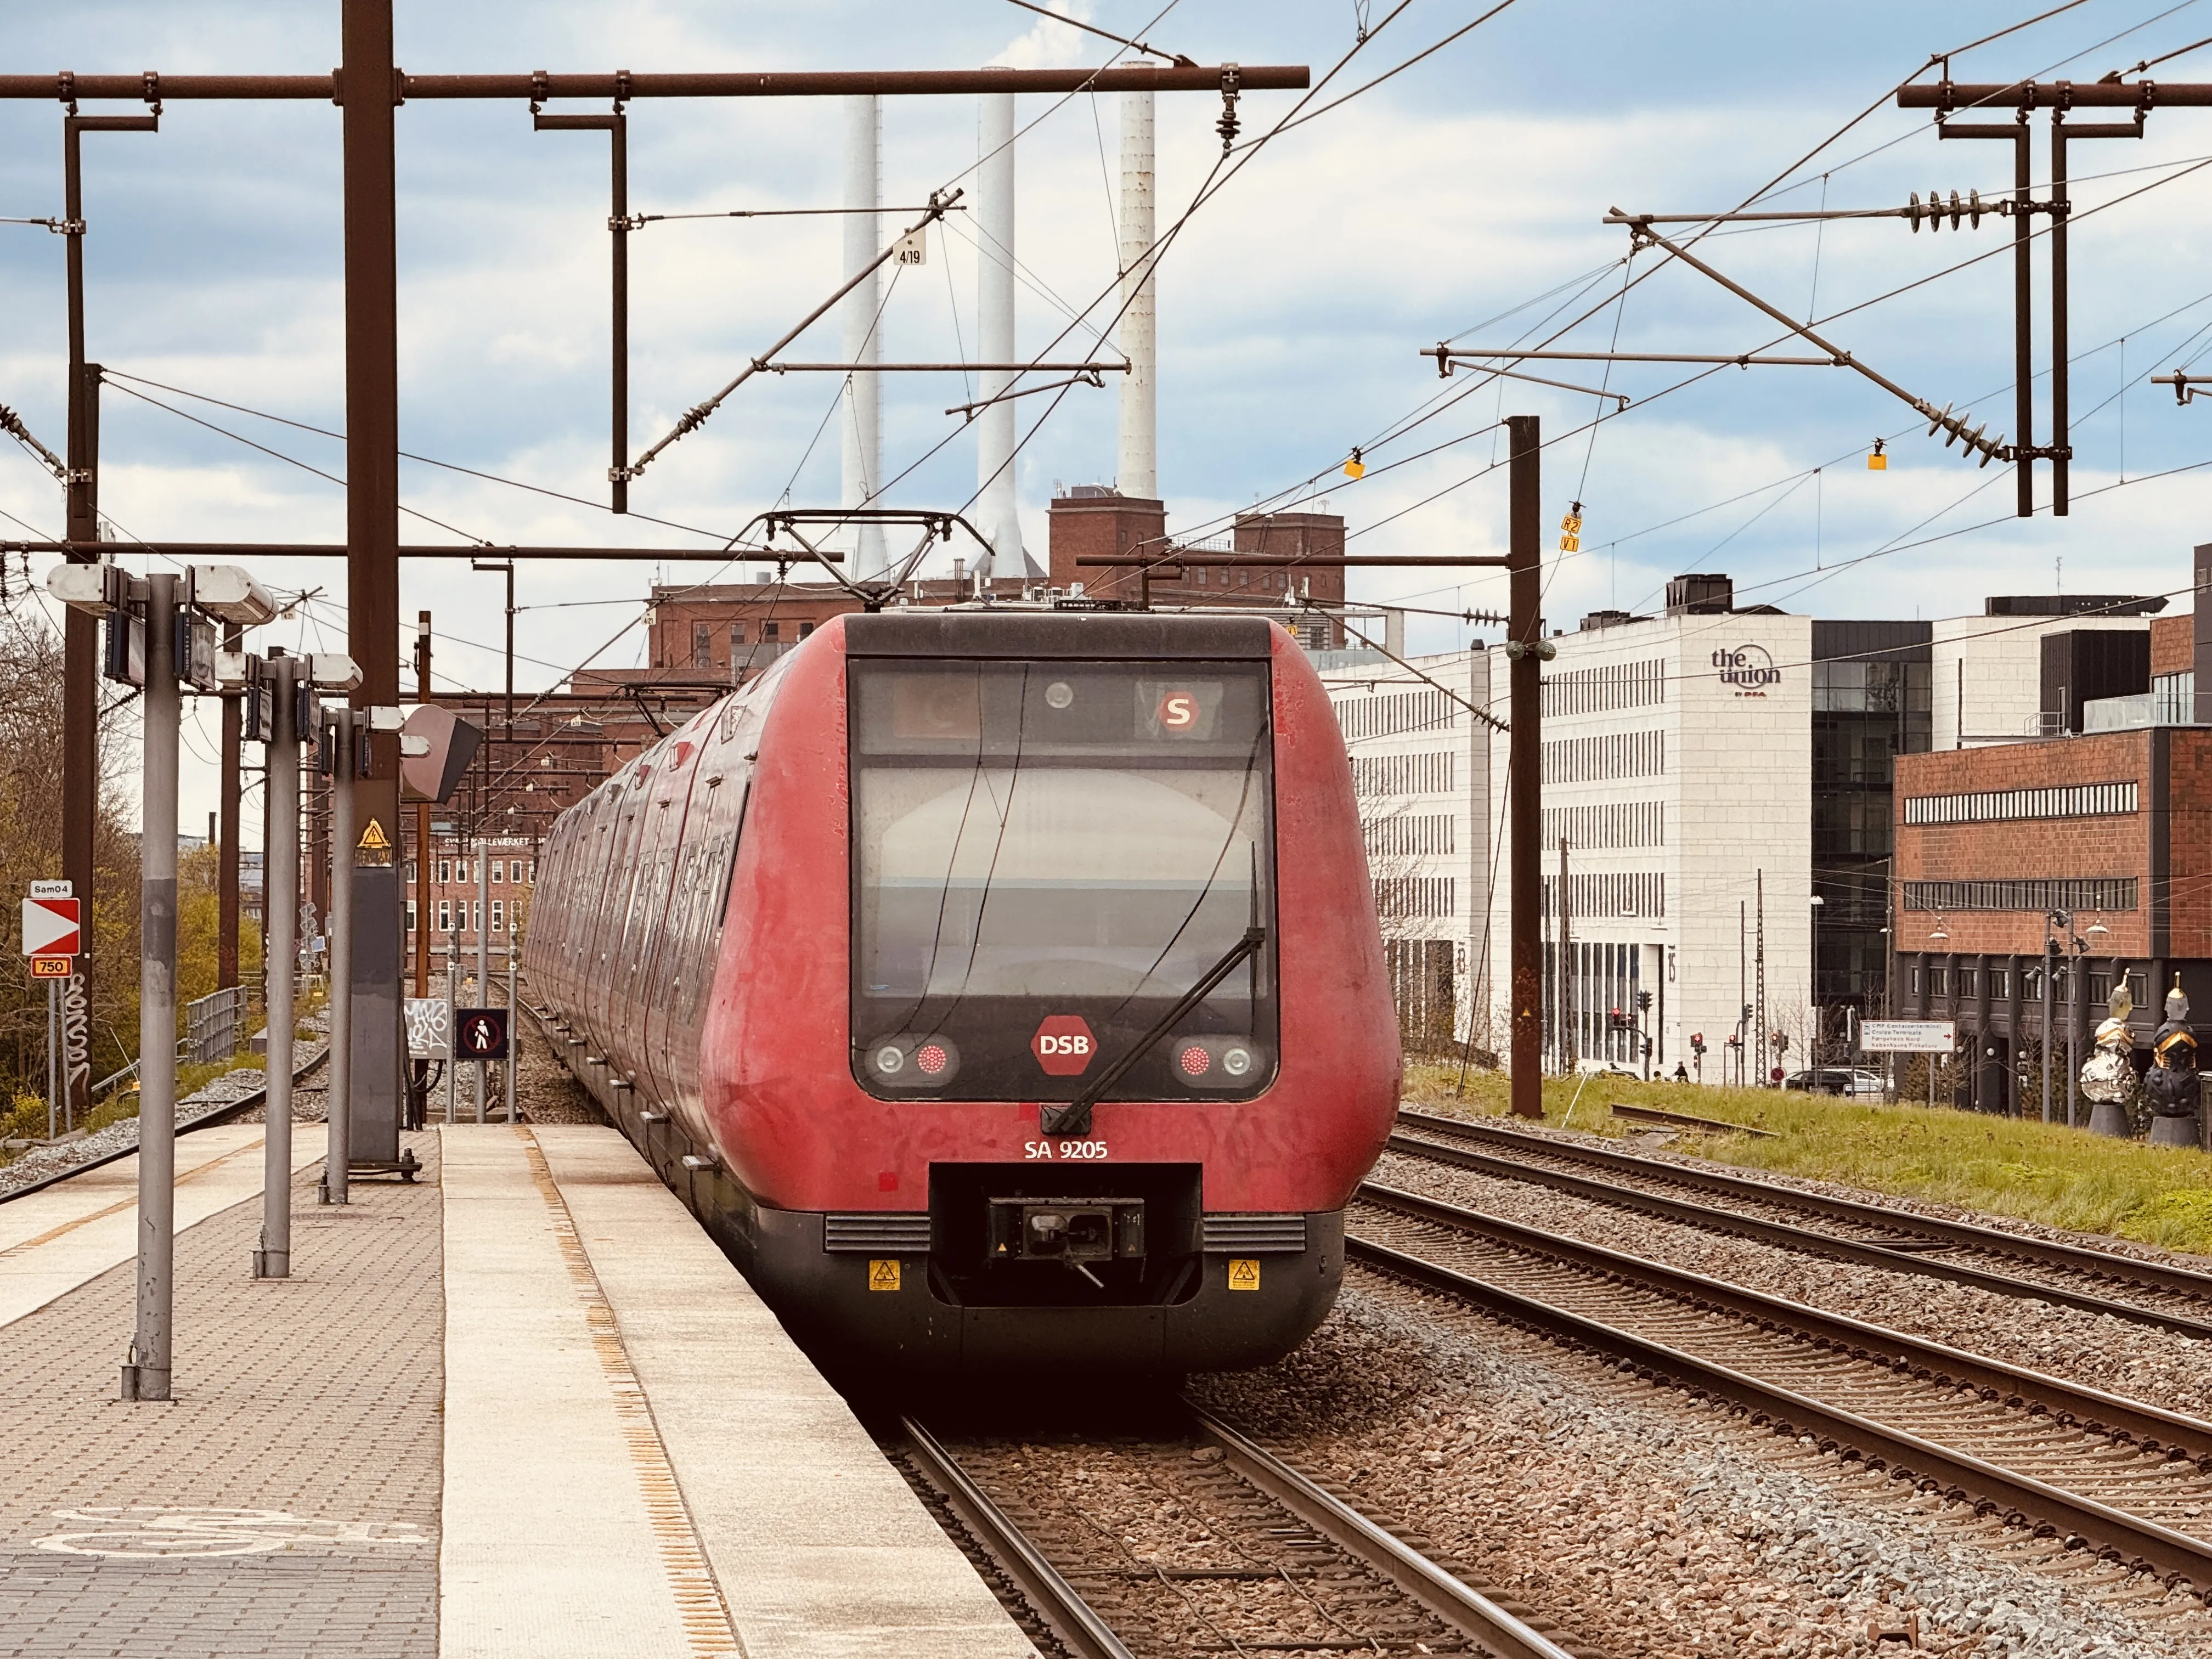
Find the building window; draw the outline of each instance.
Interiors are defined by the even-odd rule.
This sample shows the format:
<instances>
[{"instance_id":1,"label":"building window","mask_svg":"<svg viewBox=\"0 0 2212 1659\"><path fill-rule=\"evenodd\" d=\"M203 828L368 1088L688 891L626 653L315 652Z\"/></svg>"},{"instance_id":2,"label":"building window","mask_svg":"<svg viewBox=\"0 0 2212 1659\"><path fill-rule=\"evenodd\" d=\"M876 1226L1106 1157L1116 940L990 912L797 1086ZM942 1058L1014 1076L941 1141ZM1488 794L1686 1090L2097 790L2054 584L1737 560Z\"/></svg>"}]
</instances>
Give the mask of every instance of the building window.
<instances>
[{"instance_id":1,"label":"building window","mask_svg":"<svg viewBox=\"0 0 2212 1659\"><path fill-rule=\"evenodd\" d=\"M2008 998L2011 988L2011 976L2008 970L1999 969L1991 969L1988 974L1990 994L1993 1000Z\"/></svg>"},{"instance_id":2,"label":"building window","mask_svg":"<svg viewBox=\"0 0 2212 1659\"><path fill-rule=\"evenodd\" d=\"M438 930L442 933L453 932L453 908L451 900L441 899L437 902Z\"/></svg>"},{"instance_id":3,"label":"building window","mask_svg":"<svg viewBox=\"0 0 2212 1659\"><path fill-rule=\"evenodd\" d=\"M491 931L496 933L505 932L505 908L503 900L494 900L491 903Z\"/></svg>"},{"instance_id":4,"label":"building window","mask_svg":"<svg viewBox=\"0 0 2212 1659\"><path fill-rule=\"evenodd\" d=\"M1930 966L1927 970L1928 988L1930 994L1938 997L1947 996L1948 993L1948 969L1942 966Z\"/></svg>"},{"instance_id":5,"label":"building window","mask_svg":"<svg viewBox=\"0 0 2212 1659\"><path fill-rule=\"evenodd\" d=\"M763 641L771 643L778 641L781 636L781 625L778 622L769 621L763 623L762 635Z\"/></svg>"},{"instance_id":6,"label":"building window","mask_svg":"<svg viewBox=\"0 0 2212 1659\"><path fill-rule=\"evenodd\" d=\"M707 623L695 623L693 626L692 665L695 668L711 668L713 665L713 626Z\"/></svg>"},{"instance_id":7,"label":"building window","mask_svg":"<svg viewBox=\"0 0 2212 1659\"><path fill-rule=\"evenodd\" d=\"M2137 908L2136 878L2084 878L1987 881L1906 881L1904 884L1904 908L1909 912L1948 912L1968 911L2033 912L2062 909L2078 912L2132 911Z\"/></svg>"},{"instance_id":8,"label":"building window","mask_svg":"<svg viewBox=\"0 0 2212 1659\"><path fill-rule=\"evenodd\" d=\"M529 884L534 885L535 875L535 860L528 861L527 869L527 880Z\"/></svg>"},{"instance_id":9,"label":"building window","mask_svg":"<svg viewBox=\"0 0 2212 1659\"><path fill-rule=\"evenodd\" d=\"M449 860L441 860L438 864L438 882L441 884L450 884L453 879L453 861Z\"/></svg>"},{"instance_id":10,"label":"building window","mask_svg":"<svg viewBox=\"0 0 2212 1659\"><path fill-rule=\"evenodd\" d=\"M2133 814L2137 811L2138 785L2134 780L2044 788L2017 789L1907 798L1904 821L1909 824L1960 823Z\"/></svg>"},{"instance_id":11,"label":"building window","mask_svg":"<svg viewBox=\"0 0 2212 1659\"><path fill-rule=\"evenodd\" d=\"M2104 1005L2107 1003L2112 991L2112 975L2108 972L2093 972L2088 975L2087 988L2088 999L2093 1005Z\"/></svg>"},{"instance_id":12,"label":"building window","mask_svg":"<svg viewBox=\"0 0 2212 1659\"><path fill-rule=\"evenodd\" d=\"M483 918L482 900L477 900L465 907L470 920L470 931L481 933Z\"/></svg>"},{"instance_id":13,"label":"building window","mask_svg":"<svg viewBox=\"0 0 2212 1659\"><path fill-rule=\"evenodd\" d=\"M1979 971L1974 969L1960 969L1958 976L1958 994L1960 998L1971 1000L1978 997L1979 994Z\"/></svg>"},{"instance_id":14,"label":"building window","mask_svg":"<svg viewBox=\"0 0 2212 1659\"><path fill-rule=\"evenodd\" d=\"M729 626L729 634L730 644L733 648L743 647L746 642L746 627L744 622L732 622Z\"/></svg>"},{"instance_id":15,"label":"building window","mask_svg":"<svg viewBox=\"0 0 2212 1659\"><path fill-rule=\"evenodd\" d=\"M1916 966L1911 971L1911 993L1917 997L1923 994L1923 970Z\"/></svg>"},{"instance_id":16,"label":"building window","mask_svg":"<svg viewBox=\"0 0 2212 1659\"><path fill-rule=\"evenodd\" d=\"M520 860L510 860L510 881L518 884L525 882L525 862Z\"/></svg>"},{"instance_id":17,"label":"building window","mask_svg":"<svg viewBox=\"0 0 2212 1659\"><path fill-rule=\"evenodd\" d=\"M411 934L417 930L417 902L411 898L406 901L405 908L406 912L405 930Z\"/></svg>"},{"instance_id":18,"label":"building window","mask_svg":"<svg viewBox=\"0 0 2212 1659\"><path fill-rule=\"evenodd\" d=\"M799 637L802 640L810 636L814 630L816 624L813 621L804 621L799 623Z\"/></svg>"},{"instance_id":19,"label":"building window","mask_svg":"<svg viewBox=\"0 0 2212 1659\"><path fill-rule=\"evenodd\" d=\"M490 861L489 872L490 881L495 884L503 884L506 872L504 860L494 860Z\"/></svg>"},{"instance_id":20,"label":"building window","mask_svg":"<svg viewBox=\"0 0 2212 1659\"><path fill-rule=\"evenodd\" d=\"M405 881L410 884L416 882L417 876L417 865L415 860L410 859L405 865Z\"/></svg>"}]
</instances>

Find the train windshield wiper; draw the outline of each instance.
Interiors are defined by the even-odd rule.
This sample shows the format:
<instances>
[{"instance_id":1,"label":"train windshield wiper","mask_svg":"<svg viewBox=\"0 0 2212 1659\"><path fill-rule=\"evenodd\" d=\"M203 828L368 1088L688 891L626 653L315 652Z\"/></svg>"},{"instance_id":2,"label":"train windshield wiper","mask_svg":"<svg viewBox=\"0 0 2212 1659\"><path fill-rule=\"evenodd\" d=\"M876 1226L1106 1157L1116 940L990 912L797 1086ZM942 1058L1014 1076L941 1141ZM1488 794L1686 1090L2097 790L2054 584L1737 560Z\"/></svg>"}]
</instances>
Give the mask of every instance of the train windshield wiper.
<instances>
[{"instance_id":1,"label":"train windshield wiper","mask_svg":"<svg viewBox=\"0 0 2212 1659\"><path fill-rule=\"evenodd\" d=\"M1240 964L1260 950L1266 941L1266 930L1256 924L1247 927L1242 937L1154 1026L1128 1048L1091 1084L1069 1103L1041 1109L1040 1129L1043 1133L1082 1136L1091 1133L1093 1107L1152 1047L1212 992Z\"/></svg>"}]
</instances>

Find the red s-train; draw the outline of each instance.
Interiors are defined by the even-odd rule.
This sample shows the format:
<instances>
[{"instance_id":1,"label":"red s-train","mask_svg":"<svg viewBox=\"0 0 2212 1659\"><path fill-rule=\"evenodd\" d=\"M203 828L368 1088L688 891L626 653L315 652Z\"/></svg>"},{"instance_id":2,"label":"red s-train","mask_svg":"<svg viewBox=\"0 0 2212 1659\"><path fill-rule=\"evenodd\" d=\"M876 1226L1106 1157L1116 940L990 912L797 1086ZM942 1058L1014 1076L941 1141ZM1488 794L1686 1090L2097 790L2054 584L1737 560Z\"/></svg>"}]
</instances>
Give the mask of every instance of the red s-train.
<instances>
[{"instance_id":1,"label":"red s-train","mask_svg":"<svg viewBox=\"0 0 2212 1659\"><path fill-rule=\"evenodd\" d=\"M940 1371L1028 1363L1170 1372L1261 1364L1294 1347L1327 1314L1342 1276L1342 1206L1382 1147L1395 1109L1400 1052L1346 754L1323 687L1288 634L1263 618L1060 612L1005 608L857 614L825 625L754 684L690 720L561 816L546 844L523 959L530 993L572 1069L796 1334L825 1361Z\"/></svg>"}]
</instances>

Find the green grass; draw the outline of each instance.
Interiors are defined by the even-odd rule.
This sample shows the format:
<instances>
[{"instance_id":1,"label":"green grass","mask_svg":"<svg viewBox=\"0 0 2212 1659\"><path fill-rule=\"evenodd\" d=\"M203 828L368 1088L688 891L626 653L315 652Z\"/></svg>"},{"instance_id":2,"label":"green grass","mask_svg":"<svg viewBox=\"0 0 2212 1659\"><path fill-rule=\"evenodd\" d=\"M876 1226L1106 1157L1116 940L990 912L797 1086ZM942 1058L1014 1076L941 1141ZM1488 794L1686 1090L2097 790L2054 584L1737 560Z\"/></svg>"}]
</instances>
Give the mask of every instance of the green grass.
<instances>
[{"instance_id":1,"label":"green grass","mask_svg":"<svg viewBox=\"0 0 2212 1659\"><path fill-rule=\"evenodd\" d=\"M2212 1158L2194 1150L2155 1148L2041 1123L1911 1104L1889 1105L1778 1091L1718 1089L1593 1076L1576 1093L1578 1079L1547 1078L1542 1085L1546 1121L1560 1127L1573 1103L1572 1127L1615 1138L1642 1127L1611 1116L1610 1103L1644 1105L1771 1131L1776 1138L1685 1132L1676 1148L1717 1162L1846 1182L1871 1191L1933 1200L2075 1230L2212 1256ZM1463 1097L1456 1096L1457 1067L1408 1063L1403 1097L1409 1107L1469 1115L1502 1115L1509 1109L1508 1080L1498 1072L1469 1072Z\"/></svg>"},{"instance_id":2,"label":"green grass","mask_svg":"<svg viewBox=\"0 0 2212 1659\"><path fill-rule=\"evenodd\" d=\"M176 1097L180 1101L220 1077L237 1069L265 1070L264 1057L242 1052L223 1060L179 1064L177 1071ZM136 1084L126 1085L94 1106L80 1125L91 1133L138 1115L140 1097Z\"/></svg>"}]
</instances>

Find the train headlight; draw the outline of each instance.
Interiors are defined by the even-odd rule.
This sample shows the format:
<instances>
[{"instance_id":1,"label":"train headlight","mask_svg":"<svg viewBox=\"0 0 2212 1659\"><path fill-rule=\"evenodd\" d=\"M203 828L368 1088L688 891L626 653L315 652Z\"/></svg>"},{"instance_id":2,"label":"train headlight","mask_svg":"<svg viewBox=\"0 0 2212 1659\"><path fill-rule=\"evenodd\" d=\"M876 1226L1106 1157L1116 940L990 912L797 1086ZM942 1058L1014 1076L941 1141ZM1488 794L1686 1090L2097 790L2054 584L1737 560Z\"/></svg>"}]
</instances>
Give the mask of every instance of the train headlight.
<instances>
[{"instance_id":1,"label":"train headlight","mask_svg":"<svg viewBox=\"0 0 2212 1659\"><path fill-rule=\"evenodd\" d=\"M1074 700L1075 694L1073 687L1066 681L1055 681L1048 685L1044 694L1044 699L1049 708L1056 711L1064 710L1070 707Z\"/></svg>"},{"instance_id":2,"label":"train headlight","mask_svg":"<svg viewBox=\"0 0 2212 1659\"><path fill-rule=\"evenodd\" d=\"M1229 1077L1240 1079L1250 1074L1255 1066L1255 1057L1249 1048L1238 1045L1227 1048L1220 1056L1221 1068Z\"/></svg>"},{"instance_id":3,"label":"train headlight","mask_svg":"<svg viewBox=\"0 0 2212 1659\"><path fill-rule=\"evenodd\" d=\"M1177 1038L1167 1052L1166 1065L1170 1079L1187 1087L1200 1091L1240 1092L1264 1078L1267 1069L1262 1051L1249 1037L1224 1035L1193 1034Z\"/></svg>"},{"instance_id":4,"label":"train headlight","mask_svg":"<svg viewBox=\"0 0 2212 1659\"><path fill-rule=\"evenodd\" d=\"M863 1048L857 1068L863 1082L901 1092L939 1091L952 1082L960 1069L961 1057L957 1045L951 1038L930 1033L911 1032L886 1036Z\"/></svg>"}]
</instances>

